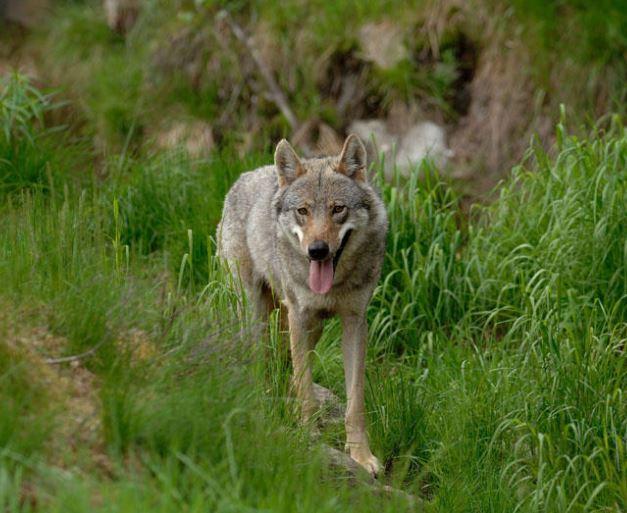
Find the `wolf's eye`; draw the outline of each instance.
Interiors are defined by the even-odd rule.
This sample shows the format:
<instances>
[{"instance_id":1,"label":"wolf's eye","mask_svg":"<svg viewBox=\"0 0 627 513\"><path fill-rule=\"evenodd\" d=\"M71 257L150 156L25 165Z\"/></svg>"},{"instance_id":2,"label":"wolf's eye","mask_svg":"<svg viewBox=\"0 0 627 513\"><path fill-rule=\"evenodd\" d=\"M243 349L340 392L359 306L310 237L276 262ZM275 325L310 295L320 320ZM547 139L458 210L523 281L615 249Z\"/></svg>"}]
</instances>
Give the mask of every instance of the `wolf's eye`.
<instances>
[{"instance_id":1,"label":"wolf's eye","mask_svg":"<svg viewBox=\"0 0 627 513\"><path fill-rule=\"evenodd\" d=\"M338 214L344 212L346 208L344 205L335 205L332 210L333 214Z\"/></svg>"},{"instance_id":2,"label":"wolf's eye","mask_svg":"<svg viewBox=\"0 0 627 513\"><path fill-rule=\"evenodd\" d=\"M302 208L298 208L297 211L300 215L304 215L303 216L308 214L308 212L307 208L301 207Z\"/></svg>"}]
</instances>

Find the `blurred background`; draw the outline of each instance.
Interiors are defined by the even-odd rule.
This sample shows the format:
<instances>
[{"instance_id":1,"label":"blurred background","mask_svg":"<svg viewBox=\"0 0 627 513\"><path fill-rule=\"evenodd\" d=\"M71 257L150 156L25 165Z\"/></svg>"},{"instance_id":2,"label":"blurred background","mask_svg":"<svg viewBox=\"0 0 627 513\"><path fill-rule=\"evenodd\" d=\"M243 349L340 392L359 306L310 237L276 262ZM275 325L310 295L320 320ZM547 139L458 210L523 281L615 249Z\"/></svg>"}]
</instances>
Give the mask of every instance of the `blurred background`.
<instances>
[{"instance_id":1,"label":"blurred background","mask_svg":"<svg viewBox=\"0 0 627 513\"><path fill-rule=\"evenodd\" d=\"M0 74L18 68L47 91L56 91L55 100L68 102L54 113L72 131L89 141L98 174L104 174L106 157L123 150L128 154L143 154L181 146L196 158L224 150L239 156L270 152L280 137L287 137L306 155L336 152L348 131L376 141L369 149L385 156L388 172L394 165L407 170L427 155L471 197L482 197L522 156L533 138L548 149L561 103L566 105L572 125L598 122L609 112L624 113L626 95L627 7L621 0L541 0L313 1L113 0L93 1L45 0L1 0L3 23L0 41Z\"/></svg>"}]
</instances>

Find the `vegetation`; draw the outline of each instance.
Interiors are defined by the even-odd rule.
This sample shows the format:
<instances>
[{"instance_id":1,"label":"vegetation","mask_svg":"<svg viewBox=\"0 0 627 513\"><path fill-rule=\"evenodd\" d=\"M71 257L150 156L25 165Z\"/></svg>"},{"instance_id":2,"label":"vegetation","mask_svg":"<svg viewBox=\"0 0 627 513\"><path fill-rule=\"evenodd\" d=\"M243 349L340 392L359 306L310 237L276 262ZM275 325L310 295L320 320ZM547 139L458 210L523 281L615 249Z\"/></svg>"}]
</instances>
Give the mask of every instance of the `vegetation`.
<instances>
[{"instance_id":1,"label":"vegetation","mask_svg":"<svg viewBox=\"0 0 627 513\"><path fill-rule=\"evenodd\" d=\"M224 192L240 171L256 164L218 155L200 162L176 152L139 160L123 154L110 162L106 181L81 178L66 155L79 154L82 142L67 143L63 132L48 129L39 115L50 101L17 75L4 82L3 118L5 153L2 170L3 195L0 231L0 280L3 284L0 357L0 502L4 511L245 511L410 511L404 498L381 496L326 467L318 442L298 424L281 349L281 334L274 326L266 340L255 341L238 311L238 300L214 253L213 235ZM608 127L581 138L569 135L562 120L556 130L555 158L534 147L492 204L466 217L453 190L432 171L401 185L381 183L392 226L384 274L371 306L367 404L372 444L387 466L385 481L425 499L426 511L622 511L627 499L625 456L627 360L623 354L627 335L626 268L627 139L619 116ZM316 352L316 380L343 396L341 352L337 344L339 325L330 323ZM16 183L14 169L38 154L40 134L51 137L61 158L49 161L46 174L24 172ZM341 427L325 429L322 440L338 447L342 439ZM83 358L65 364L57 358L87 352ZM13 139L15 130L31 135Z\"/></svg>"},{"instance_id":2,"label":"vegetation","mask_svg":"<svg viewBox=\"0 0 627 513\"><path fill-rule=\"evenodd\" d=\"M249 53L221 20L219 13L224 9L245 30L284 93L299 123L324 123L340 134L357 118L415 117L415 105L420 116L448 125L453 149L460 157L455 167L492 174L499 180L522 157L531 137L538 133L546 148L550 147L560 104L567 104L575 127L613 112L624 114L627 39L625 33L627 14L621 1L507 2L487 0L433 2L429 0L395 1L284 2L146 1L136 26L124 37L108 29L99 0L59 1L51 20L30 39L23 52L33 60L46 84L62 87L88 136L94 138L98 153L149 152L174 120L198 120L210 124L217 145L236 149L240 155L271 150L272 143L292 130L269 93ZM384 27L384 36L396 41L398 56L383 66L374 62L360 29L369 24ZM491 136L478 139L477 132Z\"/></svg>"}]
</instances>

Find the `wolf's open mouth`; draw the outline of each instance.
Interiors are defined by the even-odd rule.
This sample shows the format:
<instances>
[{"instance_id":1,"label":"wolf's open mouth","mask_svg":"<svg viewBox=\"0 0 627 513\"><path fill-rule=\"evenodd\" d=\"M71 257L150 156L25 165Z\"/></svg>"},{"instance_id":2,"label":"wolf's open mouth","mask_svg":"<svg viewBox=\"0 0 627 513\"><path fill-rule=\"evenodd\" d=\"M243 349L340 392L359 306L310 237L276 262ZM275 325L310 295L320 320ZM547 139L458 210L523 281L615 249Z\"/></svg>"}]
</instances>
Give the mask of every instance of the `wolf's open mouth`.
<instances>
[{"instance_id":1,"label":"wolf's open mouth","mask_svg":"<svg viewBox=\"0 0 627 513\"><path fill-rule=\"evenodd\" d=\"M352 232L352 230L348 230L344 236L340 245L333 258L333 268L334 272L336 268L343 251L347 243Z\"/></svg>"},{"instance_id":2,"label":"wolf's open mouth","mask_svg":"<svg viewBox=\"0 0 627 513\"><path fill-rule=\"evenodd\" d=\"M309 286L312 291L318 294L327 294L332 287L335 269L336 268L342 253L348 241L351 231L349 230L344 236L340 245L333 258L322 261L310 260L309 277Z\"/></svg>"}]
</instances>

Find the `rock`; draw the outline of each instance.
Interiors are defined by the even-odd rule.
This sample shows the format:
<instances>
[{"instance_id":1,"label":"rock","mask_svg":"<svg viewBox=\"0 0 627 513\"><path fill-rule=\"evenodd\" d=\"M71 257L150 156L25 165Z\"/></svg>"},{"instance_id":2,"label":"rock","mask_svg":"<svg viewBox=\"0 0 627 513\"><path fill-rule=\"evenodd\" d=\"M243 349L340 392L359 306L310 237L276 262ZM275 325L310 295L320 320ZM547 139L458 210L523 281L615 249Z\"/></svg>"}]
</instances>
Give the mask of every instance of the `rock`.
<instances>
[{"instance_id":1,"label":"rock","mask_svg":"<svg viewBox=\"0 0 627 513\"><path fill-rule=\"evenodd\" d=\"M200 120L194 120L190 121L177 121L173 122L163 131L157 134L155 138L156 146L162 149L175 149L181 147L187 150L190 155L195 158L203 157L208 155L214 147L214 140L212 126L205 122Z\"/></svg>"},{"instance_id":2,"label":"rock","mask_svg":"<svg viewBox=\"0 0 627 513\"><path fill-rule=\"evenodd\" d=\"M346 473L349 479L348 482L353 485L360 484L380 496L397 499L405 501L410 508L415 511L424 511L425 501L421 498L386 484L370 475L367 471L347 454L331 446L321 443L320 448L325 459L329 467L337 471Z\"/></svg>"},{"instance_id":3,"label":"rock","mask_svg":"<svg viewBox=\"0 0 627 513\"><path fill-rule=\"evenodd\" d=\"M330 390L314 382L314 396L322 412L321 419L325 424L336 424L344 422L345 411L345 405L340 401L339 397Z\"/></svg>"},{"instance_id":4,"label":"rock","mask_svg":"<svg viewBox=\"0 0 627 513\"><path fill-rule=\"evenodd\" d=\"M139 13L139 0L104 0L104 8L108 25L111 29L123 35L127 34L136 23Z\"/></svg>"},{"instance_id":5,"label":"rock","mask_svg":"<svg viewBox=\"0 0 627 513\"><path fill-rule=\"evenodd\" d=\"M329 466L333 469L346 472L355 482L363 482L371 485L376 483L375 479L358 463L347 454L331 446L322 443L321 448Z\"/></svg>"},{"instance_id":6,"label":"rock","mask_svg":"<svg viewBox=\"0 0 627 513\"><path fill-rule=\"evenodd\" d=\"M396 165L401 168L410 168L418 165L425 159L430 159L437 168L441 169L445 167L449 158L453 156L453 152L446 146L444 128L432 122L422 122L415 125L406 133L402 136L396 156Z\"/></svg>"},{"instance_id":7,"label":"rock","mask_svg":"<svg viewBox=\"0 0 627 513\"><path fill-rule=\"evenodd\" d=\"M362 57L366 60L374 63L382 69L389 69L393 67L408 56L408 52L403 41L403 33L400 27L396 24L389 21L383 21L378 23L369 23L361 27L359 31L359 43L362 53Z\"/></svg>"},{"instance_id":8,"label":"rock","mask_svg":"<svg viewBox=\"0 0 627 513\"><path fill-rule=\"evenodd\" d=\"M354 120L349 127L349 132L357 134L366 144L369 162L373 162L382 156L385 176L388 181L392 180L395 166L399 170L401 175L406 176L421 165L425 159L430 159L439 170L445 168L449 158L454 154L446 145L444 128L432 122L421 122L411 125L409 129L400 134L393 133L384 120L376 119L372 120Z\"/></svg>"}]
</instances>

